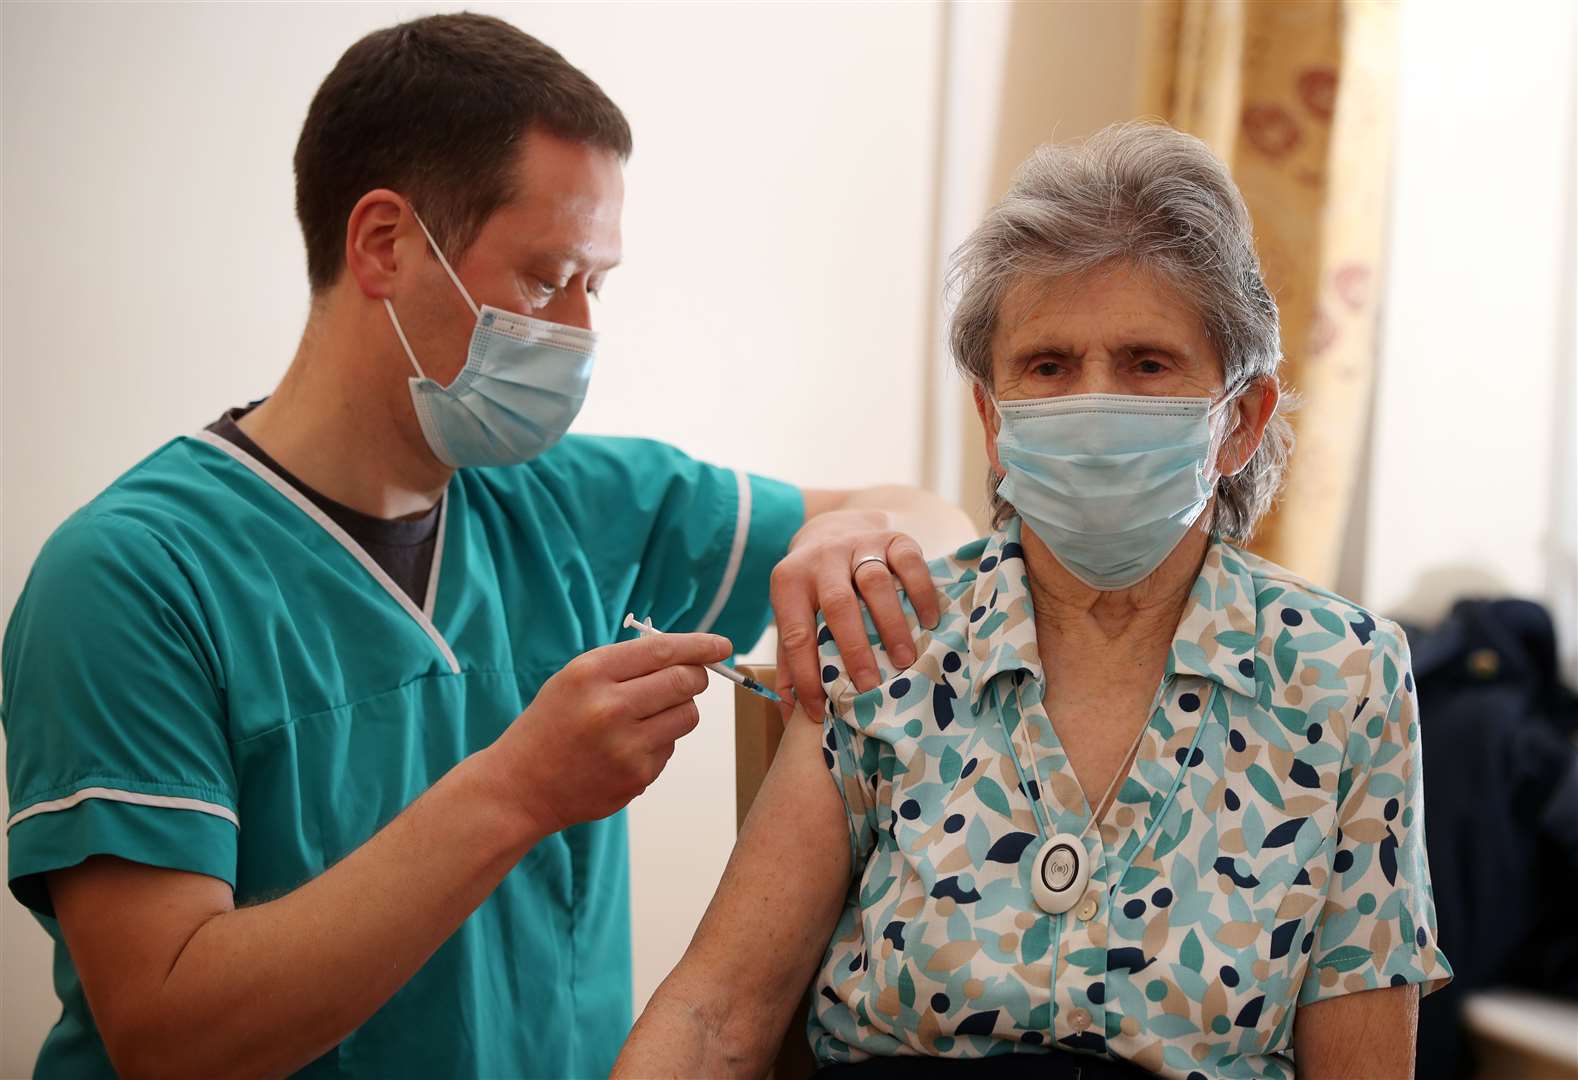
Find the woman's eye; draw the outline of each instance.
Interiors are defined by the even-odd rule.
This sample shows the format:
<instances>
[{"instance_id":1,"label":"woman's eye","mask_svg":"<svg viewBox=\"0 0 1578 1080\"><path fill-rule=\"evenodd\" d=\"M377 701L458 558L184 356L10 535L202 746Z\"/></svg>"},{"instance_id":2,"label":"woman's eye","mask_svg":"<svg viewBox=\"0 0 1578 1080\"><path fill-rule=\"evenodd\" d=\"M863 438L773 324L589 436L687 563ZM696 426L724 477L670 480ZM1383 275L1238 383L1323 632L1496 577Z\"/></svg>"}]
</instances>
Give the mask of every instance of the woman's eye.
<instances>
[{"instance_id":1,"label":"woman's eye","mask_svg":"<svg viewBox=\"0 0 1578 1080\"><path fill-rule=\"evenodd\" d=\"M1149 375L1165 373L1166 369L1165 365L1153 359L1143 358L1137 362L1137 368L1140 373Z\"/></svg>"},{"instance_id":2,"label":"woman's eye","mask_svg":"<svg viewBox=\"0 0 1578 1080\"><path fill-rule=\"evenodd\" d=\"M1047 360L1036 363L1032 369L1034 374L1041 377L1054 377L1061 373L1061 365L1056 362Z\"/></svg>"}]
</instances>

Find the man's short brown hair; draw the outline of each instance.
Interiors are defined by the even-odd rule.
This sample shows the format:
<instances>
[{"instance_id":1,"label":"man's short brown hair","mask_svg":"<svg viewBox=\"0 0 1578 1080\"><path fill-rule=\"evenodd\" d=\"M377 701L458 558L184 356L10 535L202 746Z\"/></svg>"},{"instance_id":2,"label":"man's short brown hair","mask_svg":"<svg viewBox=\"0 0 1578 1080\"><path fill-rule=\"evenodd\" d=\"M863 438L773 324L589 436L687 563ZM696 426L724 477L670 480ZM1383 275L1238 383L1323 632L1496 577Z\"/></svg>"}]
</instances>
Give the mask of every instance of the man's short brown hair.
<instances>
[{"instance_id":1,"label":"man's short brown hair","mask_svg":"<svg viewBox=\"0 0 1578 1080\"><path fill-rule=\"evenodd\" d=\"M382 187L398 191L412 202L448 258L455 259L471 244L490 215L512 197L512 173L526 130L535 126L560 137L587 143L628 158L633 144L626 118L599 86L550 47L500 19L468 12L425 17L371 33L347 49L312 100L295 152L296 206L306 245L309 281L314 295L333 285L343 268L346 225L353 207L366 192Z\"/></svg>"}]
</instances>

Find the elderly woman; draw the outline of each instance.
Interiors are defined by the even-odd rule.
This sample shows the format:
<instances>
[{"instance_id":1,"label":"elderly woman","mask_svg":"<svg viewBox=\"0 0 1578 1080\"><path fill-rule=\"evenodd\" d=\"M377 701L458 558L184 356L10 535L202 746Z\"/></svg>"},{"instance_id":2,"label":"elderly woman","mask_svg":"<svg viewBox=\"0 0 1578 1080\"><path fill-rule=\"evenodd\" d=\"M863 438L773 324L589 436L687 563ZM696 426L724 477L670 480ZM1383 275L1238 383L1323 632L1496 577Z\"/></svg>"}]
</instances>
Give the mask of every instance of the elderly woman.
<instances>
[{"instance_id":1,"label":"elderly woman","mask_svg":"<svg viewBox=\"0 0 1578 1080\"><path fill-rule=\"evenodd\" d=\"M1397 1077L1411 1075L1417 994L1451 977L1436 943L1424 843L1417 721L1406 641L1396 626L1237 547L1272 503L1292 438L1278 404L1278 312L1261 278L1246 209L1226 170L1197 140L1157 125L1112 127L1078 148L1043 147L957 256L952 351L973 389L996 485L994 533L932 566L944 601L939 624L918 634L918 659L900 671L879 652L880 679L852 682L830 641L824 651L827 710L822 725L791 724L696 939L637 1024L616 1071L637 1075L763 1073L808 980L816 976L808 1035L825 1072L855 1076L958 1070L919 1055L980 1071L1053 1077Z\"/></svg>"}]
</instances>

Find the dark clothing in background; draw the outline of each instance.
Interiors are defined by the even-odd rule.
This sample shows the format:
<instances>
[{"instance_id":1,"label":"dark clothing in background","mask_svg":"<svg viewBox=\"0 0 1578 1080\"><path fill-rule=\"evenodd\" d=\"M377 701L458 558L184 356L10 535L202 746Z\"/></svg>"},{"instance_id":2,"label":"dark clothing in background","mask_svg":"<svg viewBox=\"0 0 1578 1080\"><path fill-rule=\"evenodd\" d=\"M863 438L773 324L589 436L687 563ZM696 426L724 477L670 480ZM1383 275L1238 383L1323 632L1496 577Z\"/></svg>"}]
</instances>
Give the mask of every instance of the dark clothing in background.
<instances>
[{"instance_id":1,"label":"dark clothing in background","mask_svg":"<svg viewBox=\"0 0 1578 1080\"><path fill-rule=\"evenodd\" d=\"M1459 1017L1464 997L1493 987L1514 987L1578 999L1578 850L1578 696L1559 681L1556 638L1549 614L1537 604L1519 600L1461 601L1438 629L1409 632L1421 716L1427 841L1441 947L1452 959L1454 982L1421 1002L1417 1076L1447 1078L1471 1075L1474 1063Z\"/></svg>"},{"instance_id":2,"label":"dark clothing in background","mask_svg":"<svg viewBox=\"0 0 1578 1080\"><path fill-rule=\"evenodd\" d=\"M418 519L389 520L365 514L318 493L283 468L240 429L237 422L261 402L254 402L249 406L232 408L206 428L259 461L286 481L346 532L420 609L424 606L437 539L441 502Z\"/></svg>"}]
</instances>

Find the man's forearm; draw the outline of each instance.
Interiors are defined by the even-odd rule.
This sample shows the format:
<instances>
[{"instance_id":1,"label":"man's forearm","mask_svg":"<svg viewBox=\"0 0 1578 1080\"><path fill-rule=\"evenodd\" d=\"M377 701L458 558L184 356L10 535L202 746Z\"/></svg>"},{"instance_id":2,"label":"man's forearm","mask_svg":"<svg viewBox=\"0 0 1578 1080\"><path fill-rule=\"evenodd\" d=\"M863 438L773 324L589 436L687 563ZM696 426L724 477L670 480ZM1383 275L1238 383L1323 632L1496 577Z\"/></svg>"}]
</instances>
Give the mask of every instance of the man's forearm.
<instances>
[{"instance_id":1,"label":"man's forearm","mask_svg":"<svg viewBox=\"0 0 1578 1080\"><path fill-rule=\"evenodd\" d=\"M978 530L968 516L957 506L926 490L902 485L886 485L849 491L841 509L878 511L887 515L886 527L912 536L929 558L949 553L978 535Z\"/></svg>"},{"instance_id":2,"label":"man's forearm","mask_svg":"<svg viewBox=\"0 0 1578 1080\"><path fill-rule=\"evenodd\" d=\"M733 646L716 635L676 633L595 648L570 660L540 686L529 706L487 747L459 763L385 827L334 866L279 899L235 910L231 886L215 877L104 854L47 874L50 898L98 1030L119 1073L166 1075L277 1075L301 1067L335 1046L404 986L534 845L554 831L614 814L653 782L679 739L700 721L694 699L708 684L703 665L725 660Z\"/></svg>"},{"instance_id":3,"label":"man's forearm","mask_svg":"<svg viewBox=\"0 0 1578 1080\"><path fill-rule=\"evenodd\" d=\"M218 914L201 925L180 952L154 1000L137 1003L137 1021L126 1028L129 1046L111 1047L119 1066L162 1075L278 1074L298 1069L339 1043L401 988L542 836L489 775L485 751L461 763L360 848L316 878L277 900Z\"/></svg>"}]
</instances>

